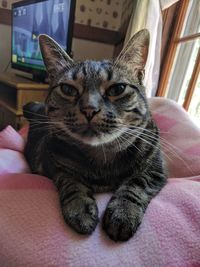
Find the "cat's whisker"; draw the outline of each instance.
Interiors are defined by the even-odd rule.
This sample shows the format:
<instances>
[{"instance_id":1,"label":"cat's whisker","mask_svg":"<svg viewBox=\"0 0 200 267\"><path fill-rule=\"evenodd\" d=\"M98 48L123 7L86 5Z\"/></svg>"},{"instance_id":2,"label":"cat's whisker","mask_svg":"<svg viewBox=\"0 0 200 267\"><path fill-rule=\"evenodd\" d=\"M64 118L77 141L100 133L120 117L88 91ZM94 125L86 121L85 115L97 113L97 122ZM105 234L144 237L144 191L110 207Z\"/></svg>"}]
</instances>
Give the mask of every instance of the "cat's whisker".
<instances>
[{"instance_id":1,"label":"cat's whisker","mask_svg":"<svg viewBox=\"0 0 200 267\"><path fill-rule=\"evenodd\" d=\"M42 127L42 129L47 131L51 131L51 130L55 132L57 130L59 130L58 127L60 124L61 123L54 124L56 123L45 123L47 124L41 123L31 122L31 123L30 127L32 132L37 131L41 129L41 125Z\"/></svg>"},{"instance_id":2,"label":"cat's whisker","mask_svg":"<svg viewBox=\"0 0 200 267\"><path fill-rule=\"evenodd\" d=\"M165 148L169 148L170 147L173 152L174 150L174 153L176 153L175 149L179 151L179 148L175 146L174 146L170 143L165 140L164 138L160 138L161 142L161 146L162 144ZM152 132L150 133L152 134L147 133L147 134L143 132L140 132L140 134L148 138L148 139L155 140L155 142L158 138L158 134L156 134ZM128 129L128 131L131 131L131 129ZM134 133L136 130L137 129L134 129Z\"/></svg>"},{"instance_id":3,"label":"cat's whisker","mask_svg":"<svg viewBox=\"0 0 200 267\"><path fill-rule=\"evenodd\" d=\"M142 151L132 142L131 142L122 135L126 133L122 130L120 129L118 129L118 132L122 133L121 134L121 136L117 138L122 138L120 139L124 141L122 142L127 142L125 143L131 146L133 146L140 152Z\"/></svg>"},{"instance_id":4,"label":"cat's whisker","mask_svg":"<svg viewBox=\"0 0 200 267\"><path fill-rule=\"evenodd\" d=\"M35 120L37 121L33 120L29 120L30 123L31 121L31 125L34 124L38 124L39 125L44 124L48 124L55 125L61 123L58 121L41 121Z\"/></svg>"},{"instance_id":5,"label":"cat's whisker","mask_svg":"<svg viewBox=\"0 0 200 267\"><path fill-rule=\"evenodd\" d=\"M40 114L36 112L28 111L30 110L25 110L25 113L29 113L29 114L38 116L44 118L48 118L48 116L44 114Z\"/></svg>"},{"instance_id":6,"label":"cat's whisker","mask_svg":"<svg viewBox=\"0 0 200 267\"><path fill-rule=\"evenodd\" d=\"M154 133L153 131L148 129L144 127L134 125L130 124L126 124L121 122L117 122L118 125L125 126L127 128L132 128L136 129L134 128L140 129L146 132L148 132L154 134ZM168 134L172 136L176 136L170 133L168 132L170 131L163 131L159 130L159 133L166 134Z\"/></svg>"},{"instance_id":7,"label":"cat's whisker","mask_svg":"<svg viewBox=\"0 0 200 267\"><path fill-rule=\"evenodd\" d=\"M32 121L30 125L29 123L29 126L30 128L38 126L38 127L45 126L43 127L49 126L53 126L53 124L47 123L33 122Z\"/></svg>"},{"instance_id":8,"label":"cat's whisker","mask_svg":"<svg viewBox=\"0 0 200 267\"><path fill-rule=\"evenodd\" d=\"M141 137L141 135L136 137L145 143L151 146L152 147L156 148L157 146L152 143L148 142L146 139ZM129 136L133 136L132 133L128 132L125 133ZM165 156L170 160L173 160L166 154ZM161 152L166 153L164 151Z\"/></svg>"},{"instance_id":9,"label":"cat's whisker","mask_svg":"<svg viewBox=\"0 0 200 267\"><path fill-rule=\"evenodd\" d=\"M134 126L129 127L130 131L132 129L136 130L134 129L137 129L141 130L143 134L147 134L148 136L148 134L155 137L157 139L159 135L159 139L163 142L161 143L165 143L169 145L170 146L172 146L178 150L180 149L174 145L173 145L164 138L157 133L154 133L154 132L142 127ZM171 134L168 132L159 131L159 133Z\"/></svg>"},{"instance_id":10,"label":"cat's whisker","mask_svg":"<svg viewBox=\"0 0 200 267\"><path fill-rule=\"evenodd\" d=\"M120 137L116 137L116 141L118 145L119 149L119 153L120 151L121 153L122 149L120 142Z\"/></svg>"},{"instance_id":11,"label":"cat's whisker","mask_svg":"<svg viewBox=\"0 0 200 267\"><path fill-rule=\"evenodd\" d=\"M104 157L104 162L106 165L107 159L106 154L104 149L104 145L102 143L101 145Z\"/></svg>"},{"instance_id":12,"label":"cat's whisker","mask_svg":"<svg viewBox=\"0 0 200 267\"><path fill-rule=\"evenodd\" d=\"M158 139L158 135L152 136L151 136L147 134L143 134L145 133L141 132L141 130L134 129L133 132L131 129L127 128L125 131L126 133L130 135L135 137L136 139L138 135L143 136L148 138L149 139L153 141L157 141ZM136 133L138 134L137 136ZM149 140L144 140L147 141Z\"/></svg>"},{"instance_id":13,"label":"cat's whisker","mask_svg":"<svg viewBox=\"0 0 200 267\"><path fill-rule=\"evenodd\" d=\"M171 154L174 157L178 158L187 168L191 173L193 175L194 173L192 169L190 167L185 161L176 151L177 149L179 152L179 148L173 145L168 142L163 138L161 140L161 146L163 146L164 150L161 151L164 153L165 157L167 157L170 161L174 160L172 157L171 159L167 153L167 152ZM140 137L139 137L141 140L141 135L149 139L147 140L156 141L157 139L157 138L153 136L147 135L149 134L141 133L140 131ZM131 129L126 129L129 131L129 135L131 133ZM147 143L146 139L143 139L143 141ZM136 130L137 129L134 129L134 134ZM148 142L148 144L152 144ZM151 134L153 134L152 132Z\"/></svg>"},{"instance_id":14,"label":"cat's whisker","mask_svg":"<svg viewBox=\"0 0 200 267\"><path fill-rule=\"evenodd\" d=\"M157 146L152 143L148 142L146 141L157 141L157 139L155 138L153 138L149 136L148 137L145 135L141 133L140 132L140 137L137 137L140 139L152 146L156 147ZM162 153L166 154L166 156L169 160L173 160L164 152L166 151L162 151ZM130 131L129 133L126 133L130 135L131 135ZM147 139L148 140L145 139L146 137ZM143 137L145 138L142 138Z\"/></svg>"},{"instance_id":15,"label":"cat's whisker","mask_svg":"<svg viewBox=\"0 0 200 267\"><path fill-rule=\"evenodd\" d=\"M129 127L126 129L130 130L134 129L134 131L137 130L137 129L142 131L141 134L144 134L148 136L148 134L155 138L156 140L158 137L158 133L155 133L145 128L136 126L131 126L131 127L125 124L119 124L127 127ZM173 147L178 150L179 150L179 148L173 145L164 138L159 135L159 139L163 142L161 143L166 143L168 145ZM148 133L145 133L146 132Z\"/></svg>"},{"instance_id":16,"label":"cat's whisker","mask_svg":"<svg viewBox=\"0 0 200 267\"><path fill-rule=\"evenodd\" d=\"M145 137L149 140L153 141L157 141L158 139L158 135L154 134L156 135L154 137L152 133L152 137L150 134L145 134L144 132L138 131L138 132L140 135ZM161 145L166 146L168 145L169 147L170 145L171 144L166 142L165 144L165 140L162 140ZM127 132L132 133L132 130L131 129L127 129ZM137 130L138 129L134 129L133 133L135 133Z\"/></svg>"}]
</instances>

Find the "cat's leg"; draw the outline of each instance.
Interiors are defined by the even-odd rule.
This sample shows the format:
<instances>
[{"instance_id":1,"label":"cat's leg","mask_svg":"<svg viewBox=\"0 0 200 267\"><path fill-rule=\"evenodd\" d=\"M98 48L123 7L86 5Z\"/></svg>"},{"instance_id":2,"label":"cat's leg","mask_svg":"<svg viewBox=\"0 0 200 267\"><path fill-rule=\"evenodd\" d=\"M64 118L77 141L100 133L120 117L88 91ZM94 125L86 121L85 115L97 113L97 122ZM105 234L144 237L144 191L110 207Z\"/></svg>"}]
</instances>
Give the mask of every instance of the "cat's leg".
<instances>
[{"instance_id":1,"label":"cat's leg","mask_svg":"<svg viewBox=\"0 0 200 267\"><path fill-rule=\"evenodd\" d=\"M115 241L125 241L129 239L136 231L142 220L145 211L150 201L160 190L166 183L166 179L165 174L161 173L153 172L150 174L143 174L137 177L132 177L126 180L117 190L110 200L106 209L103 220L103 228L111 239Z\"/></svg>"},{"instance_id":2,"label":"cat's leg","mask_svg":"<svg viewBox=\"0 0 200 267\"><path fill-rule=\"evenodd\" d=\"M83 234L91 234L95 229L98 222L98 210L96 202L94 198L91 190L86 186L81 183L76 181L73 179L67 179L65 174L61 174L56 177L55 182L59 192L60 202L62 212L65 222L73 228L76 232Z\"/></svg>"}]
</instances>

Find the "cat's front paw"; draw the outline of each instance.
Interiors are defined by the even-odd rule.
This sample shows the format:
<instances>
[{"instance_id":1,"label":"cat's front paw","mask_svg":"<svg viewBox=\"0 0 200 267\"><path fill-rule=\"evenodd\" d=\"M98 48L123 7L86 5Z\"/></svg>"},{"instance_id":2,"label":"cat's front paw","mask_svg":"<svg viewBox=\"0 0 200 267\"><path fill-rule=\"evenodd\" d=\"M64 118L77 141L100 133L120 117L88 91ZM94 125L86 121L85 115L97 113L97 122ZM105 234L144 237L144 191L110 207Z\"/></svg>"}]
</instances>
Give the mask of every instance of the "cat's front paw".
<instances>
[{"instance_id":1,"label":"cat's front paw","mask_svg":"<svg viewBox=\"0 0 200 267\"><path fill-rule=\"evenodd\" d=\"M62 212L65 220L67 224L68 224L77 232L83 234L91 234L95 229L98 222L98 209L96 203L92 198L86 197L81 197L73 200L69 203L62 206Z\"/></svg>"},{"instance_id":2,"label":"cat's front paw","mask_svg":"<svg viewBox=\"0 0 200 267\"><path fill-rule=\"evenodd\" d=\"M106 209L103 219L103 228L110 238L115 241L125 241L132 237L133 235L136 231L141 222L144 213L141 207L127 200L123 199L116 199L110 201Z\"/></svg>"}]
</instances>

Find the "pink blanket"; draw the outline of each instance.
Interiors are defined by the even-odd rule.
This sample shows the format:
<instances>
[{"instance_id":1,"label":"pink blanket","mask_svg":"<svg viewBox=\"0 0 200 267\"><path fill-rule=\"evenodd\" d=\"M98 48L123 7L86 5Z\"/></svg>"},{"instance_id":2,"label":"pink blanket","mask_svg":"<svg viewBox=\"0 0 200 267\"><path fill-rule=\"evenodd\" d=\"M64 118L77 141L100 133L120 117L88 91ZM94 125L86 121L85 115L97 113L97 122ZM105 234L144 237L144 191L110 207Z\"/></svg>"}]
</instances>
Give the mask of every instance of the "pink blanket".
<instances>
[{"instance_id":1,"label":"pink blanket","mask_svg":"<svg viewBox=\"0 0 200 267\"><path fill-rule=\"evenodd\" d=\"M44 266L97 267L115 267L119 266L154 267L196 267L200 266L200 141L200 130L194 126L185 112L171 101L157 98L153 98L149 101L153 114L161 131L163 146L170 171L171 178L160 194L153 199L148 207L142 223L133 238L124 243L115 243L107 238L99 224L93 234L88 237L77 234L68 227L64 222L60 211L57 191L51 181L44 177L31 174L23 156L24 141L19 134L9 127L0 133L0 239L0 266ZM101 217L110 195L105 194L96 195ZM170 149L166 146L166 141L171 144Z\"/></svg>"}]
</instances>

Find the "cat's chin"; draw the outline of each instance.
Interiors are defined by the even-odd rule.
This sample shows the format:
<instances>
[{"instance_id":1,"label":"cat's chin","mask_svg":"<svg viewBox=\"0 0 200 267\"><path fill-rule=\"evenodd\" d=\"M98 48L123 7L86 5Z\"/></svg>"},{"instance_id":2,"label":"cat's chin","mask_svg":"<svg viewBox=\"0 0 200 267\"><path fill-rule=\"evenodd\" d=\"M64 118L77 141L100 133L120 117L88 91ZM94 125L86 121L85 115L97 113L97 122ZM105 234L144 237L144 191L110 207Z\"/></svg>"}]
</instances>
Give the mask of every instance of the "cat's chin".
<instances>
[{"instance_id":1,"label":"cat's chin","mask_svg":"<svg viewBox=\"0 0 200 267\"><path fill-rule=\"evenodd\" d=\"M98 138L96 137L92 137L86 138L84 137L79 140L82 141L82 143L92 146L98 146L104 144L104 142Z\"/></svg>"},{"instance_id":2,"label":"cat's chin","mask_svg":"<svg viewBox=\"0 0 200 267\"><path fill-rule=\"evenodd\" d=\"M98 131L94 128L90 127L89 129L88 127L86 128L80 129L80 126L78 132L77 129L73 129L72 131L68 129L67 131L70 136L80 142L84 144L92 146L109 145L117 140L123 133L123 128L118 131L113 132L109 133L105 133Z\"/></svg>"},{"instance_id":3,"label":"cat's chin","mask_svg":"<svg viewBox=\"0 0 200 267\"><path fill-rule=\"evenodd\" d=\"M81 141L81 143L92 146L100 146L112 143L115 141L116 141L117 137L119 137L119 136L108 134L100 134L97 136L85 136L77 134L72 134L72 136L73 138L79 140L77 141Z\"/></svg>"},{"instance_id":4,"label":"cat's chin","mask_svg":"<svg viewBox=\"0 0 200 267\"><path fill-rule=\"evenodd\" d=\"M100 135L99 137L93 136L82 136L77 134L73 134L73 138L76 139L82 143L88 145L92 146L96 146L103 145L103 144L111 142L111 140L108 140L104 137L103 139Z\"/></svg>"}]
</instances>

